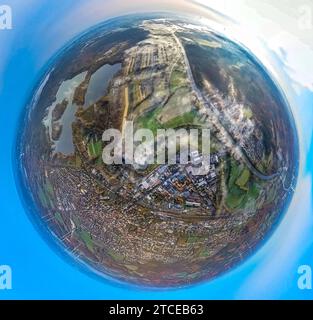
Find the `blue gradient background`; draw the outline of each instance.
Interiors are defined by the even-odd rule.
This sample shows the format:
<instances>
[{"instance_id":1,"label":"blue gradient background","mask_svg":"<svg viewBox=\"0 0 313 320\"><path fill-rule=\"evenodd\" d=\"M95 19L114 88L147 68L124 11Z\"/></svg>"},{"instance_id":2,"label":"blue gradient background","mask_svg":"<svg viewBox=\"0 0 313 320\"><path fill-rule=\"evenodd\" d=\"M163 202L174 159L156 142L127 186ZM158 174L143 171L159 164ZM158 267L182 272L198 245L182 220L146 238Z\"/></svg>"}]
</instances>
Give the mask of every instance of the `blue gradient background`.
<instances>
[{"instance_id":1,"label":"blue gradient background","mask_svg":"<svg viewBox=\"0 0 313 320\"><path fill-rule=\"evenodd\" d=\"M284 219L268 242L253 256L237 268L214 281L184 289L165 291L154 291L135 289L125 286L120 286L91 277L63 259L47 244L28 219L18 194L14 177L13 154L16 132L21 113L42 69L52 55L72 37L98 21L85 21L74 15L68 15L87 1L77 0L58 1L38 0L21 1L12 0L5 2L13 8L13 30L0 31L0 188L1 192L0 211L0 265L11 265L13 272L13 289L9 291L0 291L0 299L226 299L313 299L313 291L307 290L303 291L298 289L297 282L299 276L297 272L299 266L304 264L313 266L313 235L312 184L313 150L312 134L313 130L313 92L308 88L297 84L297 91L292 88L293 81L284 62L272 51L271 57L282 78L284 89L290 88L289 95L299 130L301 153L301 162L298 186L292 203ZM105 8L106 0L101 2ZM89 3L100 1L90 0Z\"/></svg>"}]
</instances>

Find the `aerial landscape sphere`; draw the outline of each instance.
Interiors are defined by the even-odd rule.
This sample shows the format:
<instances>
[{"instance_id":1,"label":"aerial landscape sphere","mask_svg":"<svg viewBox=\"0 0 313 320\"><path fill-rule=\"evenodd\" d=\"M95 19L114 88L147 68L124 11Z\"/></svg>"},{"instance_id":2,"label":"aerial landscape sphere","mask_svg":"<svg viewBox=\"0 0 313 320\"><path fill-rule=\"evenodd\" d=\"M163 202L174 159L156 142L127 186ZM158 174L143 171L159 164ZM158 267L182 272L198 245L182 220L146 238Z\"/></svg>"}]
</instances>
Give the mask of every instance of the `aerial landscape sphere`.
<instances>
[{"instance_id":1,"label":"aerial landscape sphere","mask_svg":"<svg viewBox=\"0 0 313 320\"><path fill-rule=\"evenodd\" d=\"M189 285L214 278L232 269L249 257L268 238L287 210L296 185L298 165L298 142L293 116L280 88L253 54L242 46L191 18L162 14L126 16L110 20L87 31L64 47L47 67L40 82L36 87L21 124L18 145L20 179L28 209L36 224L77 263L86 266L93 272L106 278L145 287L176 287ZM207 129L210 133L210 164L207 174L191 174L202 154L194 151L189 153L187 163L157 163L134 166L126 162L108 164L103 161L103 151L109 142L103 139L103 133L110 129L119 130L124 137L126 123L132 123L134 131L148 128L155 136L160 130L183 129L189 132L194 129Z\"/></svg>"}]
</instances>

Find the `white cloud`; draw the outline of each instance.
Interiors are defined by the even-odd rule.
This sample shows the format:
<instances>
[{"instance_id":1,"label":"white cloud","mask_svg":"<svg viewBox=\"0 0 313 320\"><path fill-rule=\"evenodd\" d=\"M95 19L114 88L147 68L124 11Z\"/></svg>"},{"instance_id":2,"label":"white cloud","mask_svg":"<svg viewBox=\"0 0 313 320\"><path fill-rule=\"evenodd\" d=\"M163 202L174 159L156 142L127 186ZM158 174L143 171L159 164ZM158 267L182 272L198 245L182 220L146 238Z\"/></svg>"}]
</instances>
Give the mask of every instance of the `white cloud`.
<instances>
[{"instance_id":1,"label":"white cloud","mask_svg":"<svg viewBox=\"0 0 313 320\"><path fill-rule=\"evenodd\" d=\"M284 62L286 66L289 76L297 83L298 83L312 91L313 91L313 48L300 40L295 36L286 32L281 32L271 38L268 44L269 48L276 52Z\"/></svg>"},{"instance_id":2,"label":"white cloud","mask_svg":"<svg viewBox=\"0 0 313 320\"><path fill-rule=\"evenodd\" d=\"M292 1L288 0L274 2L269 0L264 0L261 2L256 0L252 1L242 0L232 1L226 0L222 1L204 0L195 1L206 5L225 14L239 22L242 30L263 40L266 45L277 53L284 62L286 67L286 71L292 80L296 83L313 91L313 20L312 27L305 30L300 27L301 15L301 8L309 8L313 11L313 3L307 0L303 0L296 4Z\"/></svg>"}]
</instances>

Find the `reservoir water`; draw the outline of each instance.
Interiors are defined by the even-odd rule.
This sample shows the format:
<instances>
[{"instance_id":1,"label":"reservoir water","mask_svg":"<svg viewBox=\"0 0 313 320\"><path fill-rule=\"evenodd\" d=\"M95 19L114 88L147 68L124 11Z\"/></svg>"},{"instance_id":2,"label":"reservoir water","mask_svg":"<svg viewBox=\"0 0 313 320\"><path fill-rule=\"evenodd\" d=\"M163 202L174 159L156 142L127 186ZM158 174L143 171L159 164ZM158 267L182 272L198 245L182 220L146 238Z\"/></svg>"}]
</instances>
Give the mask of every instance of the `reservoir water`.
<instances>
[{"instance_id":1,"label":"reservoir water","mask_svg":"<svg viewBox=\"0 0 313 320\"><path fill-rule=\"evenodd\" d=\"M121 63L116 63L118 64L111 65L107 64L98 69L92 76L90 80L88 88L85 99L85 107L87 107L94 103L95 103L104 95L111 80L114 76L121 68Z\"/></svg>"},{"instance_id":2,"label":"reservoir water","mask_svg":"<svg viewBox=\"0 0 313 320\"><path fill-rule=\"evenodd\" d=\"M48 109L48 114L44 121L45 126L48 128L50 140L54 142L54 151L62 153L65 155L69 155L75 152L72 137L72 124L75 119L75 115L77 110L77 105L73 102L73 98L75 90L84 80L88 72L82 72L82 73L69 80L64 81L61 85L56 96L56 100ZM114 76L121 68L121 64L120 63L112 65L107 64L98 69L91 77L85 99L85 108L96 102L104 95L111 80ZM61 103L65 99L69 102L61 118L58 122L62 127L62 131L58 140L54 141L52 137L52 129L53 125L52 120L52 113L57 104Z\"/></svg>"}]
</instances>

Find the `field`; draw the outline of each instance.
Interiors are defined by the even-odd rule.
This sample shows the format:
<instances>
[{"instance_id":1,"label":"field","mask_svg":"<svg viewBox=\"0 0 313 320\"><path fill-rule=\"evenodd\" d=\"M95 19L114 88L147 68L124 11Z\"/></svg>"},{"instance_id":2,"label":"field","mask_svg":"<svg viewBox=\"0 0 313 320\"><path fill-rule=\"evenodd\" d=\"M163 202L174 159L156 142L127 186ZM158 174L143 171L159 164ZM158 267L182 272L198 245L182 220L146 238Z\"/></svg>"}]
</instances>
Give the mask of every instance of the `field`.
<instances>
[{"instance_id":1,"label":"field","mask_svg":"<svg viewBox=\"0 0 313 320\"><path fill-rule=\"evenodd\" d=\"M244 209L248 204L251 200L256 201L258 197L260 192L260 188L259 184L255 181L251 175L250 171L243 165L236 162L232 159L230 167L231 167L228 179L227 187L228 191L225 203L229 209Z\"/></svg>"},{"instance_id":2,"label":"field","mask_svg":"<svg viewBox=\"0 0 313 320\"><path fill-rule=\"evenodd\" d=\"M96 142L90 142L88 145L88 156L89 154L90 158L95 159L101 156L102 152L102 147L103 149L102 142L103 141L98 141Z\"/></svg>"}]
</instances>

